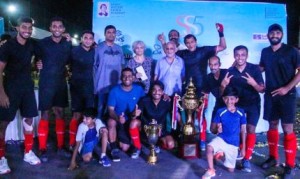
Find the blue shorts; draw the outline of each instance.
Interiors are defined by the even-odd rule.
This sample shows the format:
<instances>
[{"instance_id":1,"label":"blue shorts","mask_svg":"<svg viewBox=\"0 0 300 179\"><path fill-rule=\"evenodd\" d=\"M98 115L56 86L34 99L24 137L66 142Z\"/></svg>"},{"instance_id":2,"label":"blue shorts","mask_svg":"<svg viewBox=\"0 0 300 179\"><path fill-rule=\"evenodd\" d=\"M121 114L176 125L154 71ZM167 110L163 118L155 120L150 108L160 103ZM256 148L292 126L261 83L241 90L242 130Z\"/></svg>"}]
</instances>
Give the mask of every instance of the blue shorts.
<instances>
[{"instance_id":1,"label":"blue shorts","mask_svg":"<svg viewBox=\"0 0 300 179\"><path fill-rule=\"evenodd\" d=\"M269 121L273 121L281 119L281 123L288 124L292 124L295 122L296 114L296 93L292 92L289 92L289 93L283 96L278 96L272 97L270 93L265 93L264 98L265 98L264 107L264 119Z\"/></svg>"},{"instance_id":2,"label":"blue shorts","mask_svg":"<svg viewBox=\"0 0 300 179\"><path fill-rule=\"evenodd\" d=\"M82 147L80 154L83 155L87 154L88 153L92 153L94 149L97 145L99 141L98 137L93 141L87 142L87 143L85 142Z\"/></svg>"}]
</instances>

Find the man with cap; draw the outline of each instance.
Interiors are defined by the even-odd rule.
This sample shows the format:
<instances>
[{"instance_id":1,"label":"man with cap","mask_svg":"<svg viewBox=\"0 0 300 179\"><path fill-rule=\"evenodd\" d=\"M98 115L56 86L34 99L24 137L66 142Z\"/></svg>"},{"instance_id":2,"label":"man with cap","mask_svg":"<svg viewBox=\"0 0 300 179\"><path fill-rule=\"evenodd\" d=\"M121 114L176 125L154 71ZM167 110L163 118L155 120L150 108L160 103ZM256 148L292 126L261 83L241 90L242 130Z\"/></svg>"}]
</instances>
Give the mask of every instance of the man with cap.
<instances>
[{"instance_id":1,"label":"man with cap","mask_svg":"<svg viewBox=\"0 0 300 179\"><path fill-rule=\"evenodd\" d=\"M283 35L283 28L278 24L273 24L268 28L268 32L267 36L271 45L263 49L261 54L260 65L262 71L265 71L266 79L266 86L264 98L265 101L264 106L264 119L268 120L269 124L269 129L267 133L267 137L269 146L269 159L263 163L262 168L266 169L270 167L278 165L278 146L279 138L278 129L279 119L281 119L281 123L284 133L284 146L286 161L285 163L284 178L292 178L293 174L293 168L295 167L295 163L297 144L296 136L293 130L293 125L295 121L296 107L296 91L295 86L300 82L300 57L299 53L296 49L281 42Z\"/></svg>"}]
</instances>

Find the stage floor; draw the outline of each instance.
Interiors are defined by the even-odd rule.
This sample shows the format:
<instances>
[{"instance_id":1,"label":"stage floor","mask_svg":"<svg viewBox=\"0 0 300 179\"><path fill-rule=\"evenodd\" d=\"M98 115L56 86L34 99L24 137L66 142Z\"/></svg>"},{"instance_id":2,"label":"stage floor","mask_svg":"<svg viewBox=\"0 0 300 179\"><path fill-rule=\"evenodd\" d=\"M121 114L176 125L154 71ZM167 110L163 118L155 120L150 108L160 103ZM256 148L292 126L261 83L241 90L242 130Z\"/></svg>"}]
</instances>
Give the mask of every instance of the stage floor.
<instances>
[{"instance_id":1,"label":"stage floor","mask_svg":"<svg viewBox=\"0 0 300 179\"><path fill-rule=\"evenodd\" d=\"M62 178L109 178L120 179L118 178L143 179L161 178L164 179L196 179L200 178L205 172L207 165L205 153L202 152L200 159L185 160L178 157L176 150L172 151L166 151L164 150L158 155L159 159L158 163L154 166L147 165L146 158L149 151L146 147L143 147L143 154L137 159L131 159L129 155L121 152L121 162L112 162L112 166L108 168L105 168L100 165L96 159L87 164L80 162L80 167L73 171L68 171L69 160L67 159L58 157L55 152L54 143L55 139L54 136L50 136L49 149L49 162L36 166L31 166L27 163L23 161L23 148L21 143L13 142L7 145L7 158L12 171L10 174L4 175L0 175L0 178L29 178L33 179ZM255 149L253 157L251 161L252 165L252 173L245 173L237 169L234 173L228 173L221 164L216 164L217 176L213 178L225 179L242 178L261 179L272 173L281 173L283 168L273 168L267 171L260 168L260 164L266 159L268 150L267 146L265 145L266 137L265 133L257 134L258 144ZM283 146L279 145L281 162L284 162ZM300 174L299 169L296 169L296 176ZM297 163L300 159L299 156L300 152L298 151ZM211 139L212 135L208 133L208 138Z\"/></svg>"}]
</instances>

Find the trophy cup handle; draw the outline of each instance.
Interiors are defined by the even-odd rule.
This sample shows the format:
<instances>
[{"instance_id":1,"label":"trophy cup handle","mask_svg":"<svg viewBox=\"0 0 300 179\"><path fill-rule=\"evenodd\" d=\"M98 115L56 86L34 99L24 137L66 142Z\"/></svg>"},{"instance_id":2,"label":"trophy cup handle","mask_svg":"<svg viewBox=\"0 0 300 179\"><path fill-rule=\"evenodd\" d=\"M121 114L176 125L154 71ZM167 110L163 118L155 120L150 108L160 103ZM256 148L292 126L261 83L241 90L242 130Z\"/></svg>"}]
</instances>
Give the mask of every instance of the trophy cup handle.
<instances>
[{"instance_id":1,"label":"trophy cup handle","mask_svg":"<svg viewBox=\"0 0 300 179\"><path fill-rule=\"evenodd\" d=\"M148 125L144 125L144 130L148 138L148 134L149 126Z\"/></svg>"}]
</instances>

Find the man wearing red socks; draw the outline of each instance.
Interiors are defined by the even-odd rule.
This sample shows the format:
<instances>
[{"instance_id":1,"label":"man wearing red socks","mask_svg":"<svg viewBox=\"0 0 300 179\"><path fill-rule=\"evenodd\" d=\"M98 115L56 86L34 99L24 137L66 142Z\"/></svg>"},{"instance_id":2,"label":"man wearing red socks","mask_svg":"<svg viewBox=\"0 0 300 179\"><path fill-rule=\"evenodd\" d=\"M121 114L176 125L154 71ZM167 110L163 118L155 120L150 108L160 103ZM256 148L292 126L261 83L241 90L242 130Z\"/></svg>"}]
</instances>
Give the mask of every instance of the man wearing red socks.
<instances>
[{"instance_id":1,"label":"man wearing red socks","mask_svg":"<svg viewBox=\"0 0 300 179\"><path fill-rule=\"evenodd\" d=\"M71 104L72 108L73 116L70 122L69 129L69 145L71 149L75 146L75 141L78 125L78 120L82 117L82 113L84 109L89 108L94 108L93 77L93 71L94 57L95 51L93 46L94 42L94 33L88 30L82 31L81 40L81 45L73 48L71 56L71 65L72 73L70 85L71 99Z\"/></svg>"},{"instance_id":2,"label":"man wearing red socks","mask_svg":"<svg viewBox=\"0 0 300 179\"><path fill-rule=\"evenodd\" d=\"M253 152L255 145L256 137L255 130L259 119L260 113L260 102L261 100L259 94L264 91L264 83L261 72L258 65L247 62L248 54L248 50L246 46L240 45L233 49L235 64L233 67L229 68L227 73L221 84L221 90L224 89L228 85L232 86L238 89L240 97L237 105L244 110L246 114L247 124L246 126L247 128L245 155L242 161L242 170L246 172L251 172L250 158Z\"/></svg>"},{"instance_id":3,"label":"man wearing red socks","mask_svg":"<svg viewBox=\"0 0 300 179\"><path fill-rule=\"evenodd\" d=\"M114 162L120 162L119 152L118 148L117 141L118 140L121 150L125 152L130 148L131 140L132 139L135 146L139 148L141 147L135 139L139 138L138 131L134 130L128 130L131 125L132 119L135 115L134 113L135 111L136 105L141 97L145 95L143 88L137 84L133 84L133 80L134 76L131 68L124 68L121 73L121 79L122 83L114 87L110 92L108 98L108 107L109 117L107 121L108 130L109 136L109 140L111 148L111 155Z\"/></svg>"},{"instance_id":4,"label":"man wearing red socks","mask_svg":"<svg viewBox=\"0 0 300 179\"><path fill-rule=\"evenodd\" d=\"M293 130L293 125L295 121L296 109L296 91L295 86L300 82L300 57L299 53L296 49L281 42L283 35L283 28L278 24L273 24L268 28L268 32L267 36L271 45L263 49L261 53L260 65L263 71L265 71L266 77L266 88L264 97L265 101L264 106L264 119L268 120L269 124L269 131L267 132L267 136L269 147L269 159L261 166L266 169L267 168L278 165L278 144L279 138L278 129L279 119L281 119L281 123L284 133L284 146L286 162L285 163L284 178L292 178L294 174L295 161L297 148L297 143L296 136Z\"/></svg>"},{"instance_id":5,"label":"man wearing red socks","mask_svg":"<svg viewBox=\"0 0 300 179\"><path fill-rule=\"evenodd\" d=\"M42 66L37 67L42 70L40 71L39 90L39 108L41 111L41 119L38 126L38 135L39 141L40 157L43 162L48 162L48 157L46 152L47 148L47 141L49 130L49 125L50 111L52 108L55 115L57 142L58 154L68 157L72 156L63 149L64 145L64 140L65 122L63 118L64 108L68 106L67 86L65 73L66 69L65 67L70 57L71 51L71 44L68 40L62 36L65 30L63 19L59 17L53 17L50 22L50 31L52 35L43 39L39 43L39 53L38 58L41 62Z\"/></svg>"},{"instance_id":6,"label":"man wearing red socks","mask_svg":"<svg viewBox=\"0 0 300 179\"><path fill-rule=\"evenodd\" d=\"M24 161L25 161L32 165L36 165L40 163L39 158L32 152L33 138L33 117L38 115L32 79L31 76L31 61L32 57L35 53L35 43L30 37L32 33L32 29L33 23L31 18L25 17L18 20L18 24L16 28L18 33L16 37L9 40L0 48L0 174L10 173L10 171L5 154L5 136L6 128L10 121L14 120L17 110L20 110L21 116L23 117L22 122L24 129L24 135L25 139L24 143L25 147L24 156ZM3 76L3 72L5 72L5 76Z\"/></svg>"}]
</instances>

